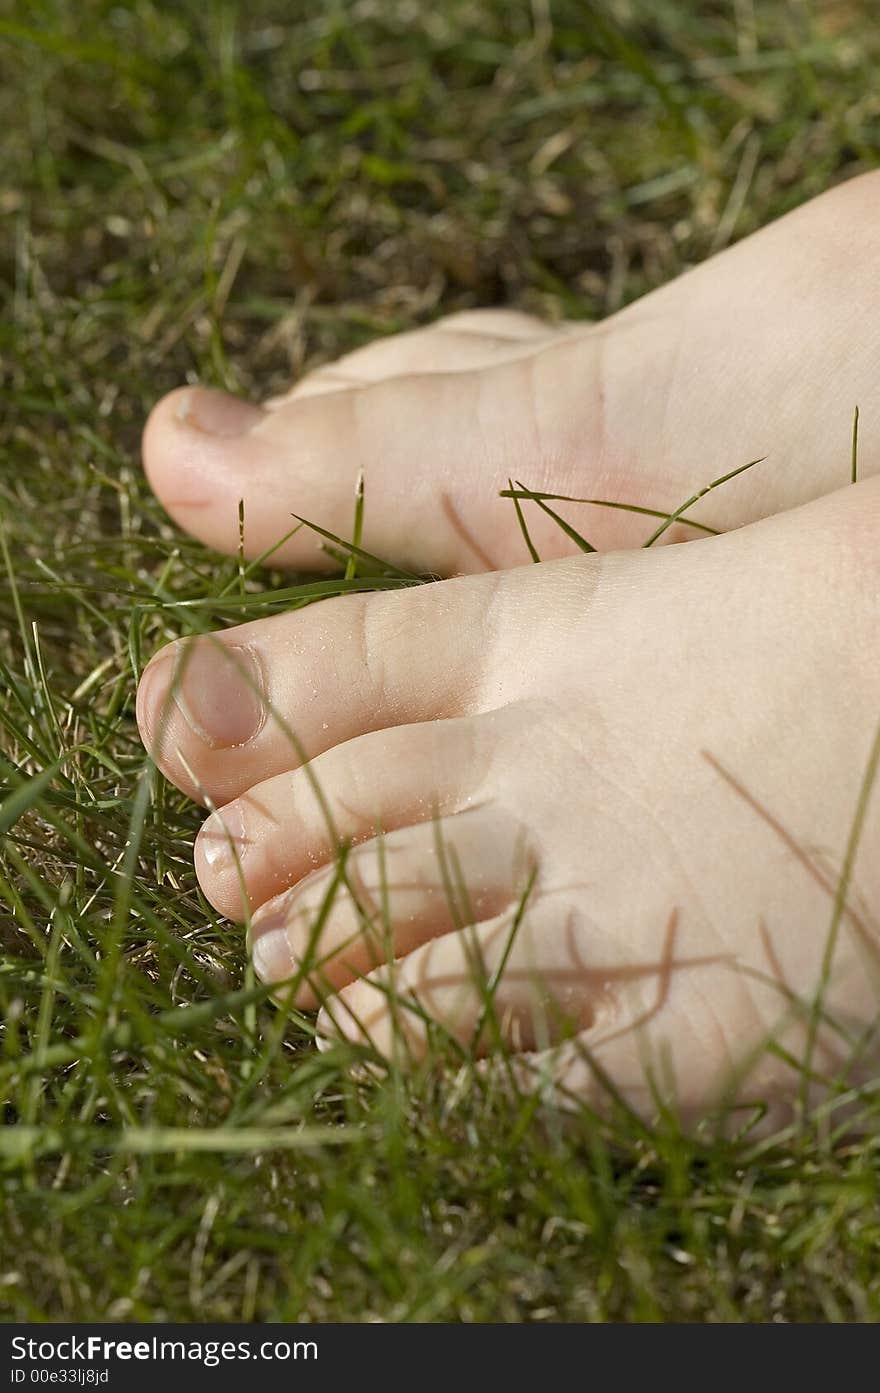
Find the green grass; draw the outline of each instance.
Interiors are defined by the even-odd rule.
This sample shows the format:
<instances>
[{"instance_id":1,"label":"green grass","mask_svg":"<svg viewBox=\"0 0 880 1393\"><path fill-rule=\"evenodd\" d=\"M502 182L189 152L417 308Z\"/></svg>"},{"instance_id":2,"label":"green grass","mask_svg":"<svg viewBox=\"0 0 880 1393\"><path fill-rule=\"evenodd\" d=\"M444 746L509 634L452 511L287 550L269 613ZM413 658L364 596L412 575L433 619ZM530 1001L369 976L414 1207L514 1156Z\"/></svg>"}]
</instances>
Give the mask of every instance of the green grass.
<instances>
[{"instance_id":1,"label":"green grass","mask_svg":"<svg viewBox=\"0 0 880 1393\"><path fill-rule=\"evenodd\" d=\"M880 1173L875 1136L854 1145L813 1124L774 1147L686 1141L671 1122L651 1134L627 1121L560 1120L481 1084L455 1059L410 1080L352 1078L345 1053L316 1055L307 1028L276 1013L246 973L241 930L217 919L195 886L190 850L199 814L146 766L133 723L133 685L146 657L168 638L285 608L345 584L310 589L211 555L173 530L146 491L138 465L138 430L157 394L189 377L264 395L343 349L467 304L514 303L551 316L599 316L839 179L878 162L880 36L872 2L581 3L577 0L353 3L0 0L0 508L3 548L0 564L0 835L0 1103L0 1313L5 1319L876 1320L880 1314Z\"/></svg>"}]
</instances>

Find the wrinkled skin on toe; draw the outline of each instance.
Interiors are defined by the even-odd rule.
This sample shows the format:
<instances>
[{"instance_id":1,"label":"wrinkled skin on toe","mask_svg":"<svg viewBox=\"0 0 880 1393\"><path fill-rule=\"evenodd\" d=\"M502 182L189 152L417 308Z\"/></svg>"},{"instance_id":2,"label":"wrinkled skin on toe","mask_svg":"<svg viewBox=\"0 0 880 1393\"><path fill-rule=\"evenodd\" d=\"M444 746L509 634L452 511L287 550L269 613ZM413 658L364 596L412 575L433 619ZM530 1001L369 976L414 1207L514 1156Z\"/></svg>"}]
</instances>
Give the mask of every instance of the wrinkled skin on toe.
<instances>
[{"instance_id":1,"label":"wrinkled skin on toe","mask_svg":"<svg viewBox=\"0 0 880 1393\"><path fill-rule=\"evenodd\" d=\"M137 709L144 740L168 778L212 807L194 852L202 889L221 914L251 919L254 960L260 975L305 1009L323 1003L318 1029L416 1060L429 1048L429 1020L467 1051L492 1052L501 1038L520 1060L523 1072L603 1108L606 1078L648 1120L663 1099L690 1125L726 1101L768 1103L765 1127L789 1117L802 1082L796 1067L763 1047L771 1038L795 1061L809 1054L817 1099L837 1076L870 1077L878 1064L872 1040L850 1068L854 1042L877 1017L878 803L870 800L832 955L825 959L836 891L880 714L880 666L877 659L879 490L874 480L750 528L685 547L577 558L374 595L345 597L164 650L143 675ZM810 1006L828 968L823 1015L811 1024Z\"/></svg>"}]
</instances>

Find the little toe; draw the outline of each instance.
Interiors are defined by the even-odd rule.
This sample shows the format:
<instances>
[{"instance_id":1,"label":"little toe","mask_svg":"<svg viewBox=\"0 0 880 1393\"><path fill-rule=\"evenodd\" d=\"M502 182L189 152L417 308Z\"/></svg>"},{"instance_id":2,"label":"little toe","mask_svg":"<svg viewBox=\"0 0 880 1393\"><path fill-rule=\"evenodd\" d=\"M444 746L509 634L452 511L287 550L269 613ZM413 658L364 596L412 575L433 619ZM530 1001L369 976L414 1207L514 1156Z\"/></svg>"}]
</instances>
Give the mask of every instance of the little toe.
<instances>
[{"instance_id":1,"label":"little toe","mask_svg":"<svg viewBox=\"0 0 880 1393\"><path fill-rule=\"evenodd\" d=\"M585 927L559 899L539 899L529 906L525 899L520 906L490 920L433 939L393 964L379 967L324 1003L317 1029L325 1039L344 1038L368 1046L387 1058L401 1050L414 1062L427 1055L434 1025L442 1036L467 1051L482 1054L502 1043L518 1051L546 1048L557 1041L611 1022L619 1011L617 997L609 983L605 944L593 942Z\"/></svg>"}]
</instances>

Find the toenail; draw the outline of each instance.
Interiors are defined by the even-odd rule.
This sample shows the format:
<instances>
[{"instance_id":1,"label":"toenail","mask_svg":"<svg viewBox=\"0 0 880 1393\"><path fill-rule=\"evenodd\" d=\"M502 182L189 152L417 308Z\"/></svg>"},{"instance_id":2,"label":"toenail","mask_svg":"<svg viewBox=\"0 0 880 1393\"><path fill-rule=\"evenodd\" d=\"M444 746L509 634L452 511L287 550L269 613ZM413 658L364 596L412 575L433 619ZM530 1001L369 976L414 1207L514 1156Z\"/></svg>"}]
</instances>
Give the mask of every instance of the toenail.
<instances>
[{"instance_id":1,"label":"toenail","mask_svg":"<svg viewBox=\"0 0 880 1393\"><path fill-rule=\"evenodd\" d=\"M202 388L193 388L186 391L179 399L175 413L180 422L214 436L234 437L246 434L265 417L263 410L259 407L223 392Z\"/></svg>"},{"instance_id":2,"label":"toenail","mask_svg":"<svg viewBox=\"0 0 880 1393\"><path fill-rule=\"evenodd\" d=\"M346 1041L363 1045L370 1042L369 1025L360 1019L356 1008L352 1009L341 996L337 996L321 1010L317 1023L319 1048L329 1049L333 1044Z\"/></svg>"},{"instance_id":3,"label":"toenail","mask_svg":"<svg viewBox=\"0 0 880 1393\"><path fill-rule=\"evenodd\" d=\"M213 813L206 820L199 831L198 840L201 854L207 867L216 872L220 872L236 864L242 857L248 845L241 806L237 803L233 803Z\"/></svg>"},{"instance_id":4,"label":"toenail","mask_svg":"<svg viewBox=\"0 0 880 1393\"><path fill-rule=\"evenodd\" d=\"M254 739L264 725L267 713L262 674L255 653L248 647L224 643L214 637L186 642L179 650L177 687L174 693L178 706L195 735L210 748L229 748L243 745Z\"/></svg>"},{"instance_id":5,"label":"toenail","mask_svg":"<svg viewBox=\"0 0 880 1393\"><path fill-rule=\"evenodd\" d=\"M161 743L162 727L169 714L174 658L174 654L166 650L150 662L142 674L136 696L136 713L139 727L150 749L149 735L156 744Z\"/></svg>"},{"instance_id":6,"label":"toenail","mask_svg":"<svg viewBox=\"0 0 880 1393\"><path fill-rule=\"evenodd\" d=\"M260 979L267 984L282 981L293 976L297 971L286 929L268 927L269 923L275 920L274 914L271 920L264 921L267 925L266 931L262 931L262 926L254 926L254 939L252 949L252 956L254 969Z\"/></svg>"}]
</instances>

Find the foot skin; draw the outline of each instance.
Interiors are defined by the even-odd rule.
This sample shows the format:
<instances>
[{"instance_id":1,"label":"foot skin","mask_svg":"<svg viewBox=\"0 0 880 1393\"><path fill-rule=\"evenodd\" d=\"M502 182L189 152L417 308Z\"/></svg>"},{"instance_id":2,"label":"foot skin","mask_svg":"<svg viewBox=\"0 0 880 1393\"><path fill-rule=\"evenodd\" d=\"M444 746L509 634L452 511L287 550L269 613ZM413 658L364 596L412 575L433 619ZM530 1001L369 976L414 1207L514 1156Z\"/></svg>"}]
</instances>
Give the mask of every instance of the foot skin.
<instances>
[{"instance_id":1,"label":"foot skin","mask_svg":"<svg viewBox=\"0 0 880 1393\"><path fill-rule=\"evenodd\" d=\"M161 767L179 786L222 808L204 823L194 853L203 891L221 913L243 918L247 896L257 972L270 983L309 970L294 992L301 1008L325 1000L319 1030L368 1040L387 1055L401 1037L415 1058L426 1050L425 1013L464 1046L488 1050L481 982L493 981L495 1014L509 1045L567 1089L602 1106L594 1062L644 1117L655 1113L655 1086L691 1124L729 1091L741 1102L768 1100L773 1125L785 1117L800 1084L796 1070L762 1047L771 1034L797 1059L809 1032L798 1003L811 1002L820 979L835 891L880 712L878 619L880 479L696 546L576 558L377 595L344 597L163 651L145 672L137 701L141 732ZM879 798L869 806L812 1062L817 1075L838 1076L860 1031L876 1019ZM344 883L333 893L339 843L351 843ZM856 1074L874 1073L879 1060L872 1041Z\"/></svg>"},{"instance_id":2,"label":"foot skin","mask_svg":"<svg viewBox=\"0 0 880 1393\"><path fill-rule=\"evenodd\" d=\"M861 408L860 473L864 477L880 471L880 316L874 303L880 254L880 173L845 183L597 326L570 325L556 331L522 314L493 311L458 314L433 327L378 342L306 377L290 394L261 408L203 388L182 389L165 398L151 414L144 440L144 466L160 500L178 524L214 547L233 553L239 546L239 500L244 499L246 550L253 558L277 543L301 515L342 537L351 536L357 478L363 472L366 485L364 547L402 566L443 575L515 566L528 559L513 505L498 495L513 477L529 488L671 511L708 482L753 459L767 456L760 465L706 497L687 517L722 531L821 496L847 482L854 407ZM654 528L652 519L602 507L559 504L560 510L600 550L639 546ZM303 528L275 553L279 564L312 569L329 564L318 535ZM525 504L529 526L542 559L571 554L574 544L533 504ZM700 534L682 523L667 531L664 541L685 540Z\"/></svg>"}]
</instances>

